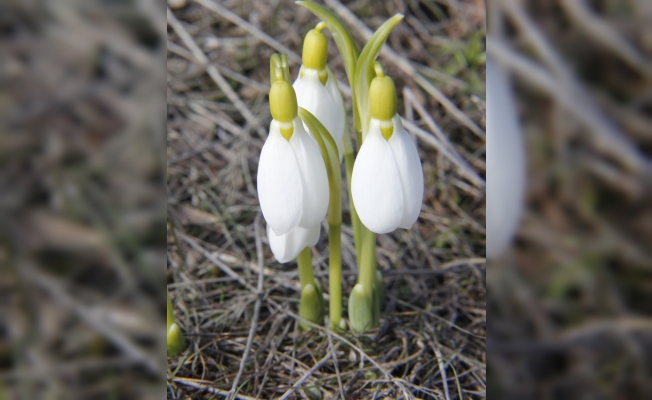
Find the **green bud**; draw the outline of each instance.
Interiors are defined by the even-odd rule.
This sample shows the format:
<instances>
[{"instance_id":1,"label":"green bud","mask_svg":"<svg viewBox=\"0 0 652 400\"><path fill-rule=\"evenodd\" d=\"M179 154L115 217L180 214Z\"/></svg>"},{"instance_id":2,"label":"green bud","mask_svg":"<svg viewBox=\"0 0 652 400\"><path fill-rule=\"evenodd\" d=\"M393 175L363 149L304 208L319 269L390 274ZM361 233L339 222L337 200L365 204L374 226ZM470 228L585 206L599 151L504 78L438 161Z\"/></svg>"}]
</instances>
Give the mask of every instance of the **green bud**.
<instances>
[{"instance_id":1,"label":"green bud","mask_svg":"<svg viewBox=\"0 0 652 400\"><path fill-rule=\"evenodd\" d=\"M350 319L352 329L357 333L363 333L372 326L372 301L371 296L368 295L362 284L358 283L354 287L351 293L348 306L349 312L349 321Z\"/></svg>"},{"instance_id":2,"label":"green bud","mask_svg":"<svg viewBox=\"0 0 652 400\"><path fill-rule=\"evenodd\" d=\"M320 400L322 399L322 395L319 386L316 384L310 384L305 386L304 385L303 391L306 396L307 397L311 400Z\"/></svg>"},{"instance_id":3,"label":"green bud","mask_svg":"<svg viewBox=\"0 0 652 400\"><path fill-rule=\"evenodd\" d=\"M278 121L284 123L292 122L298 114L298 107L296 94L290 83L281 79L274 82L271 87L269 95L270 107L270 111L273 118ZM282 70L277 70L277 75L282 74Z\"/></svg>"},{"instance_id":4,"label":"green bud","mask_svg":"<svg viewBox=\"0 0 652 400\"><path fill-rule=\"evenodd\" d=\"M185 348L185 341L182 333L179 327L176 323L172 323L167 333L167 354L170 356L174 356L182 352Z\"/></svg>"},{"instance_id":5,"label":"green bud","mask_svg":"<svg viewBox=\"0 0 652 400\"><path fill-rule=\"evenodd\" d=\"M326 64L328 47L328 43L326 37L321 31L326 25L324 22L320 22L314 29L309 31L306 35L303 46L302 61L303 65L308 68L320 71L326 68Z\"/></svg>"},{"instance_id":6,"label":"green bud","mask_svg":"<svg viewBox=\"0 0 652 400\"><path fill-rule=\"evenodd\" d=\"M391 78L385 75L380 65L377 61L374 66L377 76L372 80L369 92L371 115L374 119L381 121L381 132L387 141L393 134L394 127L391 121L393 117L397 114L397 96L395 84Z\"/></svg>"},{"instance_id":7,"label":"green bud","mask_svg":"<svg viewBox=\"0 0 652 400\"><path fill-rule=\"evenodd\" d=\"M314 284L307 284L302 290L300 299L299 314L301 317L316 324L323 324L323 299L320 299L318 292L315 288ZM305 330L311 329L311 326L304 322L300 322L300 327Z\"/></svg>"},{"instance_id":8,"label":"green bud","mask_svg":"<svg viewBox=\"0 0 652 400\"><path fill-rule=\"evenodd\" d=\"M298 107L296 94L291 84L283 79L283 72L281 68L276 70L277 79L272 85L269 93L270 111L273 118L280 123L280 131L284 138L289 141L293 133L294 128L293 121L298 115Z\"/></svg>"},{"instance_id":9,"label":"green bud","mask_svg":"<svg viewBox=\"0 0 652 400\"><path fill-rule=\"evenodd\" d=\"M391 120L397 112L397 97L395 84L389 76L378 76L373 79L370 87L369 96L371 107L371 114L373 118L383 121Z\"/></svg>"}]
</instances>

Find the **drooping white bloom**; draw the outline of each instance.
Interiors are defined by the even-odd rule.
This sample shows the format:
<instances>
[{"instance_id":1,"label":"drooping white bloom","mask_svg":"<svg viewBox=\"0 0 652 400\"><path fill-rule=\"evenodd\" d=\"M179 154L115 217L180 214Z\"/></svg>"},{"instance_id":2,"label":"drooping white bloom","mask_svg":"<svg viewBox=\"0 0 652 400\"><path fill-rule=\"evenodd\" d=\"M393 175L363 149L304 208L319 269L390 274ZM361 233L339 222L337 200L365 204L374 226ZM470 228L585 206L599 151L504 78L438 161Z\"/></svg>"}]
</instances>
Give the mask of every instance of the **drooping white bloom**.
<instances>
[{"instance_id":1,"label":"drooping white bloom","mask_svg":"<svg viewBox=\"0 0 652 400\"><path fill-rule=\"evenodd\" d=\"M522 210L525 184L525 159L524 146L518 123L511 89L506 75L492 59L488 57L486 65L487 96L486 101L487 148L486 153L487 162L486 237L486 249L488 258L493 259L501 255L510 242L517 228Z\"/></svg>"},{"instance_id":2,"label":"drooping white bloom","mask_svg":"<svg viewBox=\"0 0 652 400\"><path fill-rule=\"evenodd\" d=\"M300 70L299 75L293 85L296 93L298 105L311 112L324 126L330 132L337 145L341 163L343 155L343 138L345 126L345 110L343 100L332 72L327 68L325 68L327 78L324 84L320 78L320 71L302 66Z\"/></svg>"},{"instance_id":3,"label":"drooping white bloom","mask_svg":"<svg viewBox=\"0 0 652 400\"><path fill-rule=\"evenodd\" d=\"M304 248L314 246L318 242L320 234L320 223L309 229L299 227L295 228L287 234L278 236L271 230L269 225L267 225L267 235L272 252L279 263L285 263L296 258Z\"/></svg>"},{"instance_id":4,"label":"drooping white bloom","mask_svg":"<svg viewBox=\"0 0 652 400\"><path fill-rule=\"evenodd\" d=\"M403 127L399 116L395 114L391 121L381 121L371 118L368 132L354 164L351 186L352 198L361 221L367 228L376 233L387 233L399 228L409 229L417 220L421 207L423 195L423 171L415 143ZM381 124L393 124L393 133L388 141L381 132Z\"/></svg>"},{"instance_id":5,"label":"drooping white bloom","mask_svg":"<svg viewBox=\"0 0 652 400\"><path fill-rule=\"evenodd\" d=\"M293 124L293 133L288 141L281 133L283 123L272 119L269 135L261 151L257 177L257 187L262 213L272 231L277 235L286 235L297 227L312 228L320 223L326 215L329 198L328 180L325 166L317 143L306 131L300 118L296 117L289 124Z\"/></svg>"}]
</instances>

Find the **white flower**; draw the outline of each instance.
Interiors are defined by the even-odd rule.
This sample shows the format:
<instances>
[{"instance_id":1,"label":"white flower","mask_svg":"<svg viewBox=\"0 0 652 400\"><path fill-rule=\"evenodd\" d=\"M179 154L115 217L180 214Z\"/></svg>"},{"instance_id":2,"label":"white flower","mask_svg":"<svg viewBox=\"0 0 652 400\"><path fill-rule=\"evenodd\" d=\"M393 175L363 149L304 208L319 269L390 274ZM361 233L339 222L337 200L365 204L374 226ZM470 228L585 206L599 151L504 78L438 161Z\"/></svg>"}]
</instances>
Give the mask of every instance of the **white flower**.
<instances>
[{"instance_id":1,"label":"white flower","mask_svg":"<svg viewBox=\"0 0 652 400\"><path fill-rule=\"evenodd\" d=\"M417 220L421 207L423 195L423 171L415 143L403 127L399 115L395 114L391 121L381 121L371 118L368 132L354 164L351 186L352 198L361 221L367 228L376 233L387 233L399 228L409 229ZM393 132L389 140L386 140L381 131L381 125L393 125Z\"/></svg>"},{"instance_id":2,"label":"white flower","mask_svg":"<svg viewBox=\"0 0 652 400\"><path fill-rule=\"evenodd\" d=\"M299 227L295 228L287 234L278 236L271 230L269 225L267 225L267 235L272 252L279 263L285 263L296 258L304 248L314 246L318 242L320 234L320 223L309 229Z\"/></svg>"},{"instance_id":3,"label":"white flower","mask_svg":"<svg viewBox=\"0 0 652 400\"><path fill-rule=\"evenodd\" d=\"M257 185L260 205L265 220L276 235L287 234L297 227L312 228L323 220L327 212L329 197L328 179L325 166L317 143L306 131L300 118L296 116L293 121L285 124L272 119L269 135L261 151L257 177ZM281 128L286 129L288 124L293 131L289 141L281 134Z\"/></svg>"},{"instance_id":4,"label":"white flower","mask_svg":"<svg viewBox=\"0 0 652 400\"><path fill-rule=\"evenodd\" d=\"M486 155L487 162L486 237L486 249L488 258L493 259L501 255L510 242L517 228L523 205L525 182L525 159L524 146L520 131L510 86L506 75L492 59L488 57L486 65L487 98L486 121L487 144Z\"/></svg>"},{"instance_id":5,"label":"white flower","mask_svg":"<svg viewBox=\"0 0 652 400\"><path fill-rule=\"evenodd\" d=\"M325 68L321 73L326 75L326 80L325 85L320 79L320 71L302 66L299 73L299 76L293 85L295 90L299 107L303 107L314 115L324 126L329 132L337 145L341 163L343 154L343 138L345 126L345 110L343 100L334 77L329 69Z\"/></svg>"}]
</instances>

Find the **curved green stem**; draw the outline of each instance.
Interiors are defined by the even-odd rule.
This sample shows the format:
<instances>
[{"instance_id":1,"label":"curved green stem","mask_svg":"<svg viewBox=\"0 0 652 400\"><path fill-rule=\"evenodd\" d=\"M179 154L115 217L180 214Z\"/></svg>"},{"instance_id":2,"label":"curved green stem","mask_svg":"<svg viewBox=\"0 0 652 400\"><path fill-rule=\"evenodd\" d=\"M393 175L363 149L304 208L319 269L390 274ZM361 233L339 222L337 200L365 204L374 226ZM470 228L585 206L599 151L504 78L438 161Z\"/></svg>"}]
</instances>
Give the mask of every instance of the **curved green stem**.
<instances>
[{"instance_id":1,"label":"curved green stem","mask_svg":"<svg viewBox=\"0 0 652 400\"><path fill-rule=\"evenodd\" d=\"M354 163L354 154L349 133L345 130L343 145L344 143L344 157L346 169L347 183L347 187L349 195L349 202L352 226L354 233L354 244L356 249L357 265L360 265L360 261L362 237L362 225L352 200L351 193L351 180Z\"/></svg>"},{"instance_id":2,"label":"curved green stem","mask_svg":"<svg viewBox=\"0 0 652 400\"><path fill-rule=\"evenodd\" d=\"M334 140L328 131L317 118L308 111L300 107L299 114L304 123L308 126L319 146L326 166L329 184L329 208L328 212L329 234L329 288L330 294L329 307L330 325L332 329L339 328L342 318L342 299L341 250L341 226L342 218L341 195L342 189L341 172L337 147Z\"/></svg>"},{"instance_id":3,"label":"curved green stem","mask_svg":"<svg viewBox=\"0 0 652 400\"><path fill-rule=\"evenodd\" d=\"M330 251L329 260L329 314L330 328L334 330L339 328L342 317L342 282L341 259L341 224L339 225L329 225L329 247Z\"/></svg>"},{"instance_id":4,"label":"curved green stem","mask_svg":"<svg viewBox=\"0 0 652 400\"><path fill-rule=\"evenodd\" d=\"M361 261L359 267L359 281L370 294L375 285L376 275L376 234L364 227L363 232Z\"/></svg>"},{"instance_id":5,"label":"curved green stem","mask_svg":"<svg viewBox=\"0 0 652 400\"><path fill-rule=\"evenodd\" d=\"M312 284L314 280L314 276L312 264L312 259L311 255L310 248L307 247L302 250L297 258L301 290L308 284Z\"/></svg>"}]
</instances>

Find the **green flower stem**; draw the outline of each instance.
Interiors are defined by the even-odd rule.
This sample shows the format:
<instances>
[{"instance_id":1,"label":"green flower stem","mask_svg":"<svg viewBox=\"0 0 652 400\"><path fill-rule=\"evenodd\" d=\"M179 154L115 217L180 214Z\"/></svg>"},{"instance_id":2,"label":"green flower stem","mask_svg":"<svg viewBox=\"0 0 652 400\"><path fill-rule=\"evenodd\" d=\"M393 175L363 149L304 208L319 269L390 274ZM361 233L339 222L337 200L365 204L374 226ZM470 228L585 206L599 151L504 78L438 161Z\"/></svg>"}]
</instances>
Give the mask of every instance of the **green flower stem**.
<instances>
[{"instance_id":1,"label":"green flower stem","mask_svg":"<svg viewBox=\"0 0 652 400\"><path fill-rule=\"evenodd\" d=\"M354 242L356 250L357 261L357 265L360 265L360 261L362 238L361 239L362 231L362 225L359 218L351 197L351 180L354 163L354 154L350 136L347 131L345 133L343 142L344 146L344 157L346 169L347 183L347 187L349 195L349 201L351 218L354 235Z\"/></svg>"},{"instance_id":2,"label":"green flower stem","mask_svg":"<svg viewBox=\"0 0 652 400\"><path fill-rule=\"evenodd\" d=\"M342 212L341 197L342 189L341 174L339 166L339 159L336 155L336 160L331 160L331 165L336 165L335 171L329 178L329 187L330 195L328 215L329 229L329 314L330 327L333 330L337 329L340 325L342 318L342 283L341 260L341 232Z\"/></svg>"},{"instance_id":3,"label":"green flower stem","mask_svg":"<svg viewBox=\"0 0 652 400\"><path fill-rule=\"evenodd\" d=\"M329 248L330 252L329 259L329 317L331 329L335 329L340 327L342 319L342 290L341 257L341 230L342 214L341 195L342 189L341 172L337 147L334 140L326 128L308 111L300 107L299 114L301 118L311 131L319 146L326 166L329 184L329 207L327 220L329 224Z\"/></svg>"},{"instance_id":4,"label":"green flower stem","mask_svg":"<svg viewBox=\"0 0 652 400\"><path fill-rule=\"evenodd\" d=\"M376 278L376 234L364 227L362 235L362 248L361 261L359 267L359 281L364 287L369 294L374 290Z\"/></svg>"},{"instance_id":5,"label":"green flower stem","mask_svg":"<svg viewBox=\"0 0 652 400\"><path fill-rule=\"evenodd\" d=\"M300 285L302 290L308 284L313 284L314 278L310 248L307 247L302 250L297 258L298 267L299 271Z\"/></svg>"},{"instance_id":6,"label":"green flower stem","mask_svg":"<svg viewBox=\"0 0 652 400\"><path fill-rule=\"evenodd\" d=\"M329 315L330 327L333 331L339 328L342 320L342 285L341 256L341 224L337 225L329 225L329 247L330 251L329 260Z\"/></svg>"}]
</instances>

